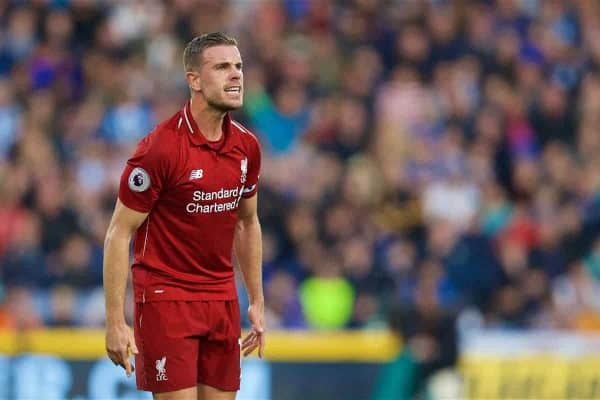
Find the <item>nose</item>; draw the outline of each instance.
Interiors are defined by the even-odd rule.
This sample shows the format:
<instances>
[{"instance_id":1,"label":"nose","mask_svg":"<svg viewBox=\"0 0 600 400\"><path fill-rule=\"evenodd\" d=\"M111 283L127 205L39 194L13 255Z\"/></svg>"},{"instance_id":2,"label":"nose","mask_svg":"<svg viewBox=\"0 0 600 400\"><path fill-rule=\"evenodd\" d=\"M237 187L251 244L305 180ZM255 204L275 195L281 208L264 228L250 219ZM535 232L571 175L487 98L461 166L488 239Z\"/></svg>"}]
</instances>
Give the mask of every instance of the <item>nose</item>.
<instances>
[{"instance_id":1,"label":"nose","mask_svg":"<svg viewBox=\"0 0 600 400\"><path fill-rule=\"evenodd\" d=\"M231 75L231 79L235 81L237 81L241 80L242 74L240 70L234 69Z\"/></svg>"}]
</instances>

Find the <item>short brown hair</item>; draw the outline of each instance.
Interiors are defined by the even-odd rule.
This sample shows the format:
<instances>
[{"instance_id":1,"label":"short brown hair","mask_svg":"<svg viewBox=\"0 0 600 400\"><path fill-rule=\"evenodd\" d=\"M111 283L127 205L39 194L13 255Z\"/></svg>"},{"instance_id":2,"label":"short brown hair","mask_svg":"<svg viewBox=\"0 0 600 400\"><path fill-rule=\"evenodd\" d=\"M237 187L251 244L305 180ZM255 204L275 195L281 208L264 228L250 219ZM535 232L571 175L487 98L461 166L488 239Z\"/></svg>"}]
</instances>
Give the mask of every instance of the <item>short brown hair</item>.
<instances>
[{"instance_id":1,"label":"short brown hair","mask_svg":"<svg viewBox=\"0 0 600 400\"><path fill-rule=\"evenodd\" d=\"M231 37L224 33L220 32L213 32L209 33L206 33L196 37L187 44L183 53L183 63L185 71L189 71L200 64L201 56L203 52L206 48L222 45L228 45L237 46L237 42L235 38Z\"/></svg>"}]
</instances>

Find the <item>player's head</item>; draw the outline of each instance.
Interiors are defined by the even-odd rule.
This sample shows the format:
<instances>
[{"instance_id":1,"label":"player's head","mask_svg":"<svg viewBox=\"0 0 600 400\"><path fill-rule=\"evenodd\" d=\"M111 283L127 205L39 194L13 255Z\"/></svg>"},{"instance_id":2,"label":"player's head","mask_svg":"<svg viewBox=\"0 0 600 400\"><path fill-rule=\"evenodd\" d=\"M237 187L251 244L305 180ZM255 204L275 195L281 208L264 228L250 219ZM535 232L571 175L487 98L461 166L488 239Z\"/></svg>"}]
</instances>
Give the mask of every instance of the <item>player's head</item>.
<instances>
[{"instance_id":1,"label":"player's head","mask_svg":"<svg viewBox=\"0 0 600 400\"><path fill-rule=\"evenodd\" d=\"M184 49L183 62L187 81L191 91L205 101L208 105L217 110L224 112L240 108L243 103L243 79L241 55L237 47L237 40L220 32L214 32L201 35L190 41Z\"/></svg>"}]
</instances>

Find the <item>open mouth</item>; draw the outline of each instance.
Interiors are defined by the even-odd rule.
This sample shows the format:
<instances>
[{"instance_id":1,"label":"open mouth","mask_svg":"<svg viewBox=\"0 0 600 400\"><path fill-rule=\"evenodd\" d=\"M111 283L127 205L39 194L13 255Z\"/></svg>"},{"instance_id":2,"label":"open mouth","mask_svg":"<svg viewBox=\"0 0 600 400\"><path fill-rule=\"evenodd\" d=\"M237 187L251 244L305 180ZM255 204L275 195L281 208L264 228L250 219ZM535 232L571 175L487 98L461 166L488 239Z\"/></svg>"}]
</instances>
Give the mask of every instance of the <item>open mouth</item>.
<instances>
[{"instance_id":1,"label":"open mouth","mask_svg":"<svg viewBox=\"0 0 600 400\"><path fill-rule=\"evenodd\" d=\"M225 92L230 93L241 93L241 86L234 86L226 88L225 87Z\"/></svg>"}]
</instances>

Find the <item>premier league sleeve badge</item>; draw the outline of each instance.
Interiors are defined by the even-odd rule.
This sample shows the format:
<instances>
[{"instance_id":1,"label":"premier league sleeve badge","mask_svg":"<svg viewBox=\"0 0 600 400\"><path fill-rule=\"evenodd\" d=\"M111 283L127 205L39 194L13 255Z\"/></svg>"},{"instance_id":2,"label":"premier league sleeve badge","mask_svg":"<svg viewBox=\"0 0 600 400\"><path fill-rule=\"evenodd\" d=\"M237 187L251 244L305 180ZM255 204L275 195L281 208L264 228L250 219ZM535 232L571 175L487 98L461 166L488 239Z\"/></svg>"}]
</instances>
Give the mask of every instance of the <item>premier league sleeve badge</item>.
<instances>
[{"instance_id":1,"label":"premier league sleeve badge","mask_svg":"<svg viewBox=\"0 0 600 400\"><path fill-rule=\"evenodd\" d=\"M147 190L150 186L151 181L148 173L142 168L136 166L131 172L128 179L128 185L131 191L138 192L142 192Z\"/></svg>"}]
</instances>

